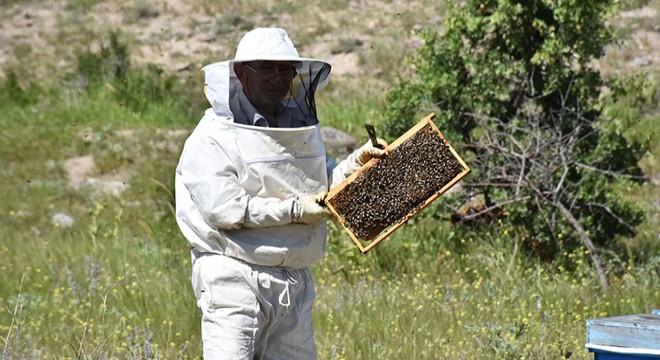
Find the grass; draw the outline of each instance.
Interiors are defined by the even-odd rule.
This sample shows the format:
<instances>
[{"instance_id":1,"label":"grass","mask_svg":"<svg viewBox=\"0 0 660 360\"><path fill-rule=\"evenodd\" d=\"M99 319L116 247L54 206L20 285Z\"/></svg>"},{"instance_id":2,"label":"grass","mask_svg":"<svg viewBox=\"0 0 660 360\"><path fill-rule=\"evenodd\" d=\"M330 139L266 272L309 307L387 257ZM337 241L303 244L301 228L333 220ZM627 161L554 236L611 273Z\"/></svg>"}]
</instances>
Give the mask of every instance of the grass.
<instances>
[{"instance_id":1,"label":"grass","mask_svg":"<svg viewBox=\"0 0 660 360\"><path fill-rule=\"evenodd\" d=\"M609 295L603 295L596 291L597 281L591 276L583 277L551 270L539 264L529 264L520 254L516 255L509 244L479 241L470 245L494 256L486 256L470 251L464 267L458 266L455 257L461 257L446 250L423 272L394 276L372 273L356 267L352 273L353 282L340 282L330 273L318 274L321 298L317 307L317 329L331 337L318 337L326 355L330 353L337 359L362 359L505 358L589 358L584 348L585 319L624 313L646 312L657 302L658 294L651 284L640 283L632 277L617 281ZM584 264L587 259L579 255L579 261ZM636 293L634 298L627 296L628 291Z\"/></svg>"},{"instance_id":2,"label":"grass","mask_svg":"<svg viewBox=\"0 0 660 360\"><path fill-rule=\"evenodd\" d=\"M442 240L433 253L422 252L414 242L437 238L440 234L426 233L415 227L388 240L368 256L358 255L346 236L334 224L328 256L313 269L317 283L318 297L314 319L320 359L540 358L589 359L584 347L585 319L622 314L647 313L660 302L660 279L657 273L658 262L627 269L622 276L614 278L609 294L601 294L586 253L563 254L579 269L571 272L532 260L521 251L512 237L499 235L458 240L460 247ZM139 190L144 195L127 194L124 199L102 197L93 201L71 193L67 202L86 208L81 214L71 213L80 221L72 228L62 229L45 221L30 221L33 227L26 228L24 210L9 210L9 224L3 223L2 239L13 239L0 245L0 257L8 260L0 268L3 273L0 305L12 311L2 314L0 332L8 340L8 354L13 357L51 355L60 358L200 358L199 318L188 282L190 276L187 248L177 232L169 210L167 190L157 185ZM62 191L56 188L31 198L46 198ZM139 198L144 205L127 205ZM393 263L378 262L389 257Z\"/></svg>"},{"instance_id":3,"label":"grass","mask_svg":"<svg viewBox=\"0 0 660 360\"><path fill-rule=\"evenodd\" d=\"M14 71L21 76L4 78L0 85L0 144L2 201L0 205L0 308L2 359L41 358L74 359L201 359L200 318L190 284L189 247L178 231L173 215L173 174L186 133L195 125L205 107L198 85L180 84L156 69L133 66L122 68L127 77L115 77L107 65L123 65L121 43L108 42L105 57L84 57L86 66L49 77L41 71L31 77L27 67L5 68L5 75ZM645 204L652 215L635 238L625 240L631 254L645 252L644 258L618 254L619 263L611 264L611 287L605 295L598 290L598 280L585 253L563 253L556 262L543 262L528 255L507 222L497 224L488 232L460 234L446 222L433 217L443 203L438 201L367 255L362 255L337 223L331 223L327 257L313 267L318 296L313 320L320 359L426 359L449 358L481 359L558 358L592 359L584 347L586 319L626 314L646 313L660 305L660 257L657 246L657 186L648 184L640 190L622 193ZM320 115L326 126L333 126L366 141L363 122L377 122L388 80L386 76L375 79L346 79L333 82L318 99ZM93 186L70 184L64 164L68 158L93 155L97 167L88 176L98 179L116 179L129 186L117 195L103 193ZM392 69L394 43L382 43L363 64L379 64L389 73ZM72 227L59 226L52 217L61 212L75 219ZM88 8L94 1L71 2L74 8ZM346 2L334 1L322 6L346 7ZM248 5L230 1L236 12ZM412 24L412 15L405 13L405 23Z\"/></svg>"}]
</instances>

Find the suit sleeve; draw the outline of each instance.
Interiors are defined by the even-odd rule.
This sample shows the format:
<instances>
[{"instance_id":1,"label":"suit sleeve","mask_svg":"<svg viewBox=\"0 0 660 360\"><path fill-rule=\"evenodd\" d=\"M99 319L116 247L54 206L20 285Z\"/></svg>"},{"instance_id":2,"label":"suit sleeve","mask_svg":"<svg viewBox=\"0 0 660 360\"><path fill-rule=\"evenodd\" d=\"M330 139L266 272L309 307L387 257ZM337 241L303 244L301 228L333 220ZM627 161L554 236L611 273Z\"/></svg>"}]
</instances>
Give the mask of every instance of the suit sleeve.
<instances>
[{"instance_id":1,"label":"suit sleeve","mask_svg":"<svg viewBox=\"0 0 660 360\"><path fill-rule=\"evenodd\" d=\"M238 156L229 149L224 148L214 139L203 134L192 137L186 142L177 171L195 207L203 219L209 226L223 230L232 230L242 228L253 228L285 225L292 222L292 211L295 199L286 199L251 197L239 182L239 174L244 169Z\"/></svg>"}]
</instances>

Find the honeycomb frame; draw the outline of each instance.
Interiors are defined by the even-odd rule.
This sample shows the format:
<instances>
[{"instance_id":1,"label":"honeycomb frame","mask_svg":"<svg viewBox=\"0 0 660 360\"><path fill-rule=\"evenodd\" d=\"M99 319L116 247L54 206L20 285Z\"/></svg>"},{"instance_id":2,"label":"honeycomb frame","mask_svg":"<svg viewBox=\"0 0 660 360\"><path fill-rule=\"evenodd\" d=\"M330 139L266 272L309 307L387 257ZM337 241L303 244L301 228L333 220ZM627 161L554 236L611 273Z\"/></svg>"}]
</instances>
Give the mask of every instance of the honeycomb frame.
<instances>
[{"instance_id":1,"label":"honeycomb frame","mask_svg":"<svg viewBox=\"0 0 660 360\"><path fill-rule=\"evenodd\" d=\"M470 172L470 168L458 154L433 122L435 114L431 113L420 121L401 136L385 148L387 156L396 156L397 149L423 131L431 132L439 138L433 140L440 141L456 163L451 165L460 167L453 171L458 172L446 182L436 184L430 189L434 192L410 209L403 209L406 214L383 226L376 227L375 233L367 236L360 236L361 231L353 224L355 219L351 219L348 212L342 212L342 206L338 206L334 202L352 193L348 190L351 186L355 189L362 189L358 186L366 186L361 182L366 179L369 171L382 160L376 158L372 159L350 176L331 190L324 201L325 204L363 254L374 248L422 210L455 185ZM430 152L419 156L433 156L438 154ZM397 195L390 191L387 195ZM414 167L406 171L415 171ZM383 188L376 189L382 193ZM370 189L365 192L372 192ZM448 155L446 151L443 155Z\"/></svg>"}]
</instances>

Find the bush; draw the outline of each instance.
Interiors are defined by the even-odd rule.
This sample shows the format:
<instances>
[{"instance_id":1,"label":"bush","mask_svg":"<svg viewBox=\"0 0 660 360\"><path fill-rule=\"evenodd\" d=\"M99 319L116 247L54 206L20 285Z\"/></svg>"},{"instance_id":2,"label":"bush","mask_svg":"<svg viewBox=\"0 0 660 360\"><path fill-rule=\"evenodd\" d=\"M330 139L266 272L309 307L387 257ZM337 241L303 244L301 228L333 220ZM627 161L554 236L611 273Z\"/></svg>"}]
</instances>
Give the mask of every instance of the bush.
<instances>
[{"instance_id":1,"label":"bush","mask_svg":"<svg viewBox=\"0 0 660 360\"><path fill-rule=\"evenodd\" d=\"M486 207L480 215L507 206L510 221L515 227L520 241L531 244L541 243L554 252L586 246L605 289L608 285L596 247L613 248L616 236L631 236L644 217L643 211L634 204L627 202L612 189L618 186L637 186L643 178L637 162L647 147L627 141L621 132L605 131L600 122L600 90L604 83L598 72L589 63L603 54L603 49L613 38L605 20L616 10L617 2L604 0L586 2L575 0L561 2L501 0L481 1L470 0L452 6L446 22L446 32L441 35L431 29L424 31L425 43L415 61L415 78L401 80L389 94L384 128L390 138L398 136L424 113L437 111L441 130L467 159L473 171L463 182L467 198L483 195Z\"/></svg>"},{"instance_id":2,"label":"bush","mask_svg":"<svg viewBox=\"0 0 660 360\"><path fill-rule=\"evenodd\" d=\"M117 102L135 112L143 112L151 105L160 105L183 100L181 95L176 86L176 77L170 74L166 74L163 70L154 65L138 68L132 68L127 45L120 41L116 33L111 33L109 37L109 43L101 47L99 53L88 50L80 51L77 55L77 67L73 78L77 78L77 82L82 83L88 90L109 89Z\"/></svg>"}]
</instances>

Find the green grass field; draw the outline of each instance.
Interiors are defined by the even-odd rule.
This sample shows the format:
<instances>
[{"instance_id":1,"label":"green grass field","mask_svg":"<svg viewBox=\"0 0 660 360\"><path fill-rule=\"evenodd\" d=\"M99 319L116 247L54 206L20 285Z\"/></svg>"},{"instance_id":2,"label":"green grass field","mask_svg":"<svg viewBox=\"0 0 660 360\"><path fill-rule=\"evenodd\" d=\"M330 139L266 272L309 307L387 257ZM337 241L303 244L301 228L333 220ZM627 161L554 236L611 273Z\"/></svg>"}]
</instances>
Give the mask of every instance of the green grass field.
<instances>
[{"instance_id":1,"label":"green grass field","mask_svg":"<svg viewBox=\"0 0 660 360\"><path fill-rule=\"evenodd\" d=\"M116 99L108 86L98 86L72 95L34 87L29 90L43 100L19 104L5 96L2 119L3 199L0 205L0 252L3 280L0 286L0 333L4 341L3 359L36 358L78 359L179 358L200 358L199 316L189 282L190 266L188 247L177 229L173 216L173 173L186 131L197 122L195 111L166 97L141 110L131 110ZM611 276L612 285L607 295L599 292L597 279L585 253L563 254L563 261L574 265L570 271L552 263L543 263L526 256L505 221L479 237L456 238L448 224L423 215L367 255L362 255L339 226L332 222L328 256L313 269L317 282L318 300L314 319L320 359L547 358L589 359L584 347L585 319L623 314L646 313L660 305L660 258L656 255L640 264L618 264L624 267ZM65 170L66 159L92 155L97 163L90 178L116 178L125 183L124 191L116 195L101 192L91 185L72 186ZM346 118L345 114L356 114L354 123L374 109L353 103L354 108L339 107L330 97L325 104L328 118ZM52 216L64 212L76 220L71 227L58 226Z\"/></svg>"},{"instance_id":2,"label":"green grass field","mask_svg":"<svg viewBox=\"0 0 660 360\"><path fill-rule=\"evenodd\" d=\"M156 68L132 67L125 77L117 77L101 64L104 58L89 55L83 67L50 78L45 82L6 77L0 81L0 158L2 162L0 217L0 335L1 359L201 359L200 316L190 287L190 250L175 224L173 192L174 171L182 144L206 107L201 91ZM530 257L506 220L495 224L489 230L461 235L447 222L433 218L434 209L443 206L442 198L368 254L362 255L337 223L331 222L327 257L313 267L317 289L314 323L319 359L593 359L585 348L585 319L647 312L660 308L660 258L658 240L658 187L647 183L640 191L620 193L642 202L650 214L634 239L619 239L629 250L629 254L611 254L607 265L611 285L607 293L600 292L598 278L585 251L563 253L553 263ZM365 119L376 119L382 103L382 92L369 91L352 83L339 83L318 99L321 117L326 123L366 140L361 126ZM83 157L93 157L94 164L78 183L67 171L67 163ZM6 74L27 72L13 64ZM57 214L69 216L73 224L57 219ZM656 154L649 154L651 170ZM116 47L108 56L121 53Z\"/></svg>"}]
</instances>

